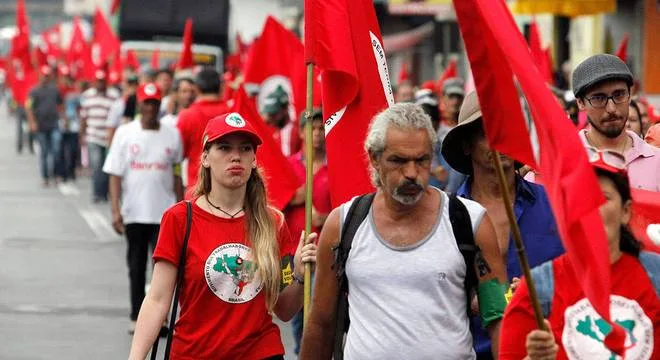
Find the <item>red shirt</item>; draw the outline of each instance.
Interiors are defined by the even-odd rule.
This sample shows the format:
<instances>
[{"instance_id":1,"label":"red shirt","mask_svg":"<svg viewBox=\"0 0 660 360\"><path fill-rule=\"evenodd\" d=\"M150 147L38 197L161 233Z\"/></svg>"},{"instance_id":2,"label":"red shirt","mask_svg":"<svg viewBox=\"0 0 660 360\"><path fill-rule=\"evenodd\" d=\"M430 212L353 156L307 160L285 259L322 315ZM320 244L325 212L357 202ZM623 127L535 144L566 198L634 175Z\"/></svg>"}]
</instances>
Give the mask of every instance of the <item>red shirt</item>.
<instances>
[{"instance_id":1,"label":"red shirt","mask_svg":"<svg viewBox=\"0 0 660 360\"><path fill-rule=\"evenodd\" d=\"M312 203L317 212L324 214L328 214L332 209L329 187L328 168L325 164L314 175L312 189ZM293 239L299 239L301 233L305 227L305 208L304 203L296 206L290 206L286 208L285 213L286 221ZM304 184L306 177L306 169L303 157L303 152L301 151L296 154L288 158L291 165L299 180ZM321 229L313 228L312 231L317 232Z\"/></svg>"},{"instance_id":2,"label":"red shirt","mask_svg":"<svg viewBox=\"0 0 660 360\"><path fill-rule=\"evenodd\" d=\"M181 312L175 328L172 349L172 359L259 359L284 354L279 329L272 321L272 317L267 311L262 283L250 269L252 265L249 243L246 237L246 224L244 218L226 219L214 216L200 208L193 202L193 221L186 256L186 266L179 301ZM162 219L159 238L153 255L154 261L167 261L178 266L186 222L186 207L184 202L179 202L166 211ZM282 283L291 284L291 269L296 245L292 241L285 224L279 218L280 227L277 240L279 244L282 268Z\"/></svg>"},{"instance_id":3,"label":"red shirt","mask_svg":"<svg viewBox=\"0 0 660 360\"><path fill-rule=\"evenodd\" d=\"M188 181L186 194L186 198L190 198L191 189L194 189L198 178L203 142L203 134L206 126L209 120L214 117L229 112L229 108L221 101L198 100L187 109L181 111L177 122L177 126L181 134L183 143L184 157L189 160L188 167Z\"/></svg>"},{"instance_id":4,"label":"red shirt","mask_svg":"<svg viewBox=\"0 0 660 360\"><path fill-rule=\"evenodd\" d=\"M658 359L660 354L660 301L646 272L639 260L624 253L619 260L611 266L611 318L625 329L627 333L626 348L626 359ZM604 346L602 341L609 330L604 330L602 319L597 315L586 299L576 277L573 273L568 257L564 255L553 261L554 283L555 290L549 318L554 336L559 348L557 359L569 359L567 352L575 354L571 359L609 359L611 354ZM499 353L500 359L523 359L526 355L525 341L527 334L536 328L535 321L527 287L523 279L506 310L501 328Z\"/></svg>"}]
</instances>

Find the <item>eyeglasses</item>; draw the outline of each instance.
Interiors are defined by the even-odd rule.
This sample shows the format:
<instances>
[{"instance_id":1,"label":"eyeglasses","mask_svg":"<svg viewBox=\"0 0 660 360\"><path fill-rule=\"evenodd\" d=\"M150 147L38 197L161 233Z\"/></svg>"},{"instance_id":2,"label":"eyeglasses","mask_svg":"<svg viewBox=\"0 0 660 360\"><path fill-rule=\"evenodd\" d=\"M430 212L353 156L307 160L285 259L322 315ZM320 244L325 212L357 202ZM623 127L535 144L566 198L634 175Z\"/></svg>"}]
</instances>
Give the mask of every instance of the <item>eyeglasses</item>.
<instances>
[{"instance_id":1,"label":"eyeglasses","mask_svg":"<svg viewBox=\"0 0 660 360\"><path fill-rule=\"evenodd\" d=\"M611 150L601 150L587 145L586 149L590 163L596 165L600 164L604 164L608 166L622 171L626 169L626 162L625 158L621 153Z\"/></svg>"},{"instance_id":2,"label":"eyeglasses","mask_svg":"<svg viewBox=\"0 0 660 360\"><path fill-rule=\"evenodd\" d=\"M597 108L606 108L607 104L610 99L612 100L614 104L621 104L625 103L630 99L630 95L629 91L625 90L616 90L611 96L607 96L603 94L599 94L586 98L592 107Z\"/></svg>"}]
</instances>

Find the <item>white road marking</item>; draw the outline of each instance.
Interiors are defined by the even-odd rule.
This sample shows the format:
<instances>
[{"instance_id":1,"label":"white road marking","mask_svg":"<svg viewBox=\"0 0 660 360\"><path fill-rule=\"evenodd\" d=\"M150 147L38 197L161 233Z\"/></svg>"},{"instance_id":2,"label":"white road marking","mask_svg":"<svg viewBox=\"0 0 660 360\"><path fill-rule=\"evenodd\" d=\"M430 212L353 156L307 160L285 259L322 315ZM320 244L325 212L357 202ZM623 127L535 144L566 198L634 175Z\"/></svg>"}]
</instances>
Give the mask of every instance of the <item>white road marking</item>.
<instances>
[{"instance_id":1,"label":"white road marking","mask_svg":"<svg viewBox=\"0 0 660 360\"><path fill-rule=\"evenodd\" d=\"M90 228L96 236L96 240L102 242L107 242L116 241L118 237L111 225L106 217L97 210L88 208L78 208L79 213L87 223Z\"/></svg>"},{"instance_id":2,"label":"white road marking","mask_svg":"<svg viewBox=\"0 0 660 360\"><path fill-rule=\"evenodd\" d=\"M77 187L76 185L69 183L59 183L58 185L58 189L62 195L67 196L78 196L80 195L80 191Z\"/></svg>"}]
</instances>

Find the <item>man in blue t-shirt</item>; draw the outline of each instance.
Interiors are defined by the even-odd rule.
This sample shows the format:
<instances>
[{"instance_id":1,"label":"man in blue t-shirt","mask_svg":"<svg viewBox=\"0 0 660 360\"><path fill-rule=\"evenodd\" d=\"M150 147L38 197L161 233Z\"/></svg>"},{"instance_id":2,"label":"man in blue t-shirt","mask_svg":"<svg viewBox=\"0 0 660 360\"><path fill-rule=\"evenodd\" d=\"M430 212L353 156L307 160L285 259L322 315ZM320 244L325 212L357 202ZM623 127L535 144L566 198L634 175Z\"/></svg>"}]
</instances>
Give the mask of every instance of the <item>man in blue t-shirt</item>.
<instances>
[{"instance_id":1,"label":"man in blue t-shirt","mask_svg":"<svg viewBox=\"0 0 660 360\"><path fill-rule=\"evenodd\" d=\"M456 191L459 196L477 201L486 208L495 228L499 248L507 266L507 273L509 281L516 277L520 277L522 272L516 253L514 241L511 237L511 230L505 210L495 166L493 160L495 153L490 147L485 136L481 112L476 92L467 95L460 111L458 125L447 134L442 147L442 154L451 167L468 176L467 181ZM514 210L530 266L533 267L560 256L564 251L546 193L542 186L526 181L516 173L516 163L509 157L500 155L510 194L513 194ZM492 359L490 351L490 341L487 334L482 328L477 317L473 317L471 327L478 359Z\"/></svg>"}]
</instances>

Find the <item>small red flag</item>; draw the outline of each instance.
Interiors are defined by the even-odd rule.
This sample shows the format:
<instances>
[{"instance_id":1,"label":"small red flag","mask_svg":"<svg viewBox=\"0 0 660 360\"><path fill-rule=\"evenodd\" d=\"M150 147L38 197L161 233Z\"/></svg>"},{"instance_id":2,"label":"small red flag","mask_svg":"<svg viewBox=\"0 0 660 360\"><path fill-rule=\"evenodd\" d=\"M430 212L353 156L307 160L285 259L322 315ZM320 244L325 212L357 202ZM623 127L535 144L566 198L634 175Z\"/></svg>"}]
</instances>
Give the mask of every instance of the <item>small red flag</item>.
<instances>
[{"instance_id":1,"label":"small red flag","mask_svg":"<svg viewBox=\"0 0 660 360\"><path fill-rule=\"evenodd\" d=\"M43 66L48 66L48 63L47 54L38 46L33 49L34 57L36 61L38 67L40 68Z\"/></svg>"},{"instance_id":2,"label":"small red flag","mask_svg":"<svg viewBox=\"0 0 660 360\"><path fill-rule=\"evenodd\" d=\"M121 52L117 51L114 56L112 63L112 65L109 70L108 78L108 82L113 85L118 84L122 81L123 75L123 70L124 68L120 53Z\"/></svg>"},{"instance_id":3,"label":"small red flag","mask_svg":"<svg viewBox=\"0 0 660 360\"><path fill-rule=\"evenodd\" d=\"M109 24L109 23L102 11L97 6L94 16L94 35L92 43L92 59L95 66L100 67L108 61L114 54L116 52L120 50L120 43Z\"/></svg>"},{"instance_id":4,"label":"small red flag","mask_svg":"<svg viewBox=\"0 0 660 360\"><path fill-rule=\"evenodd\" d=\"M72 76L79 79L93 80L95 68L91 59L91 49L89 45L85 40L78 16L73 18L73 32L68 52L66 56L66 60L69 66Z\"/></svg>"},{"instance_id":5,"label":"small red flag","mask_svg":"<svg viewBox=\"0 0 660 360\"><path fill-rule=\"evenodd\" d=\"M529 31L529 46L532 57L542 76L544 80L548 83L553 83L552 71L549 70L551 65L548 62L548 58L546 52L542 49L540 32L539 32L537 23L534 18L530 24Z\"/></svg>"},{"instance_id":6,"label":"small red flag","mask_svg":"<svg viewBox=\"0 0 660 360\"><path fill-rule=\"evenodd\" d=\"M616 56L620 58L623 62L627 62L628 61L628 57L627 55L628 51L629 33L625 33L623 37L620 42L616 51Z\"/></svg>"},{"instance_id":7,"label":"small red flag","mask_svg":"<svg viewBox=\"0 0 660 360\"><path fill-rule=\"evenodd\" d=\"M127 66L133 69L133 71L140 72L141 65L133 49L128 49L126 53L124 61L126 65Z\"/></svg>"},{"instance_id":8,"label":"small red flag","mask_svg":"<svg viewBox=\"0 0 660 360\"><path fill-rule=\"evenodd\" d=\"M456 58L452 58L446 66L437 83L437 91L438 95L442 95L442 87L445 80L452 78L458 77L457 62Z\"/></svg>"},{"instance_id":9,"label":"small red flag","mask_svg":"<svg viewBox=\"0 0 660 360\"><path fill-rule=\"evenodd\" d=\"M121 4L121 0L113 0L111 4L110 11L110 15L115 15L118 11L120 8Z\"/></svg>"},{"instance_id":10,"label":"small red flag","mask_svg":"<svg viewBox=\"0 0 660 360\"><path fill-rule=\"evenodd\" d=\"M261 118L253 104L248 97L242 87L236 91L234 99L233 111L242 115L255 129L259 134L263 142L257 152L257 165L263 172L265 179L268 197L270 204L280 210L284 209L291 200L296 191L302 184L299 180L286 157L282 153L279 145L275 142L267 125Z\"/></svg>"},{"instance_id":11,"label":"small red flag","mask_svg":"<svg viewBox=\"0 0 660 360\"><path fill-rule=\"evenodd\" d=\"M504 0L454 0L455 9L476 82L486 133L492 147L503 152L524 163L528 163L532 153L528 133L518 133L512 137L511 128L520 130L526 128L513 78L515 76L528 103L539 140L539 169L544 175L544 183L567 254L584 292L593 307L610 324L610 267L608 243L598 207L605 202L594 171L588 160L582 143L569 120L540 76L534 60ZM626 332L618 325L612 324L613 330L605 339L605 345L617 354L623 354ZM516 148L511 144L525 144ZM504 113L507 122L502 122Z\"/></svg>"},{"instance_id":12,"label":"small red flag","mask_svg":"<svg viewBox=\"0 0 660 360\"><path fill-rule=\"evenodd\" d=\"M326 143L332 203L334 207L349 200L354 196L373 191L373 186L370 180L368 158L364 150L364 143L370 122L374 116L394 102L380 31L372 0L339 0L331 2L323 0L305 0L305 41L307 61L314 61L322 72L323 110L325 120Z\"/></svg>"},{"instance_id":13,"label":"small red flag","mask_svg":"<svg viewBox=\"0 0 660 360\"><path fill-rule=\"evenodd\" d=\"M405 81L408 81L410 78L410 74L408 68L408 63L404 62L401 67L399 74L398 80L397 81L397 85L399 85Z\"/></svg>"},{"instance_id":14,"label":"small red flag","mask_svg":"<svg viewBox=\"0 0 660 360\"><path fill-rule=\"evenodd\" d=\"M158 70L160 67L159 53L159 49L157 48L152 52L151 63L151 69L154 70Z\"/></svg>"},{"instance_id":15,"label":"small red flag","mask_svg":"<svg viewBox=\"0 0 660 360\"><path fill-rule=\"evenodd\" d=\"M61 45L60 47L61 35L60 24L57 24L52 27L42 32L41 36L46 46L46 52L48 63L54 66L61 55Z\"/></svg>"},{"instance_id":16,"label":"small red flag","mask_svg":"<svg viewBox=\"0 0 660 360\"><path fill-rule=\"evenodd\" d=\"M177 65L177 69L186 69L194 67L194 63L192 50L193 38L193 22L192 18L187 18L185 25L183 37L183 45L182 49Z\"/></svg>"}]
</instances>

